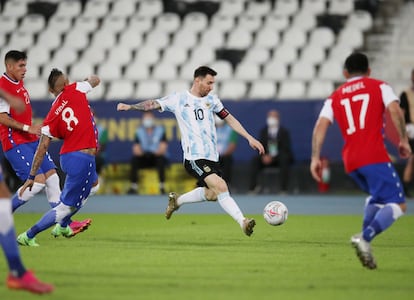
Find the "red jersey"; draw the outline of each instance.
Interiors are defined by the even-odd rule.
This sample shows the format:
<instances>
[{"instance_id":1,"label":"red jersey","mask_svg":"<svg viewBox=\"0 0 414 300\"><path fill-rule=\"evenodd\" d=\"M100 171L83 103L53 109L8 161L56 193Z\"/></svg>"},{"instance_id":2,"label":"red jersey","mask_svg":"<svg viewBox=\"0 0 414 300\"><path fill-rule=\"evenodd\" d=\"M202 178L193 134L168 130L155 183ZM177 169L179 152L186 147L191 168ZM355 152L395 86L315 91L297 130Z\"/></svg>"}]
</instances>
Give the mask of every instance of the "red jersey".
<instances>
[{"instance_id":1,"label":"red jersey","mask_svg":"<svg viewBox=\"0 0 414 300\"><path fill-rule=\"evenodd\" d=\"M342 153L344 163L346 172L351 172L358 168L371 164L379 163L390 162L384 143L384 115L385 107L393 101L399 101L391 87L382 81L366 77L355 77L350 79L342 85L326 100L320 116L325 117L333 121L334 117L338 124L345 142Z\"/></svg>"},{"instance_id":2,"label":"red jersey","mask_svg":"<svg viewBox=\"0 0 414 300\"><path fill-rule=\"evenodd\" d=\"M25 89L23 81L14 81L5 74L4 73L0 79L0 88L13 95L17 96L24 102L26 107L24 112L18 113L3 99L0 98L0 113L7 113L10 117L19 122L30 126L32 123L32 110L29 95L26 89ZM10 128L0 123L0 138L3 149L3 151L7 151L17 145L32 142L39 140L37 136L21 130Z\"/></svg>"},{"instance_id":3,"label":"red jersey","mask_svg":"<svg viewBox=\"0 0 414 300\"><path fill-rule=\"evenodd\" d=\"M97 148L98 135L95 122L86 95L92 88L87 81L73 83L64 87L63 91L59 94L53 103L51 108L43 123L42 134L63 140L63 144L61 149L60 154L77 151L89 148Z\"/></svg>"}]
</instances>

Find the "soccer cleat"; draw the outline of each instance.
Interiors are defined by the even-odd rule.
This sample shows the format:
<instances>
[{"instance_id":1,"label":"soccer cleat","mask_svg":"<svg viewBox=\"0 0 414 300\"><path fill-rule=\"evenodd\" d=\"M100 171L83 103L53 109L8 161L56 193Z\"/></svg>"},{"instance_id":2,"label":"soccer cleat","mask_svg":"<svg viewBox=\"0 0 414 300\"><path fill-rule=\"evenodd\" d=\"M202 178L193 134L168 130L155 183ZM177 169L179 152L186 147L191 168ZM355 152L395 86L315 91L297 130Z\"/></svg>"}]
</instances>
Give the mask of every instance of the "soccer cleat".
<instances>
[{"instance_id":1,"label":"soccer cleat","mask_svg":"<svg viewBox=\"0 0 414 300\"><path fill-rule=\"evenodd\" d=\"M370 243L365 240L363 238L361 233L355 235L351 237L351 242L352 246L356 249L356 253L363 266L369 269L376 269L377 267L375 260L372 254Z\"/></svg>"},{"instance_id":2,"label":"soccer cleat","mask_svg":"<svg viewBox=\"0 0 414 300\"><path fill-rule=\"evenodd\" d=\"M53 285L46 283L42 282L37 279L32 271L26 271L24 275L19 278L9 274L6 283L7 287L10 289L25 290L33 293L40 294L51 293L54 289Z\"/></svg>"},{"instance_id":3,"label":"soccer cleat","mask_svg":"<svg viewBox=\"0 0 414 300\"><path fill-rule=\"evenodd\" d=\"M36 241L36 239L34 238L30 238L28 237L26 232L25 232L21 234L17 237L17 243L20 245L25 246L36 247L40 246Z\"/></svg>"},{"instance_id":4,"label":"soccer cleat","mask_svg":"<svg viewBox=\"0 0 414 300\"><path fill-rule=\"evenodd\" d=\"M82 221L72 221L69 225L70 227L73 231L76 234L85 230L91 225L92 221L93 220L89 218Z\"/></svg>"},{"instance_id":5,"label":"soccer cleat","mask_svg":"<svg viewBox=\"0 0 414 300\"><path fill-rule=\"evenodd\" d=\"M244 233L248 236L249 236L253 233L253 229L256 224L255 220L253 219L245 218L243 221L243 223L242 228Z\"/></svg>"},{"instance_id":6,"label":"soccer cleat","mask_svg":"<svg viewBox=\"0 0 414 300\"><path fill-rule=\"evenodd\" d=\"M73 237L74 236L78 233L80 232L79 230L76 234L70 227L70 226L63 227L59 224L56 224L54 228L51 233L55 238L61 235L67 238Z\"/></svg>"},{"instance_id":7,"label":"soccer cleat","mask_svg":"<svg viewBox=\"0 0 414 300\"><path fill-rule=\"evenodd\" d=\"M177 200L179 196L178 194L174 192L170 192L168 197L169 197L168 205L166 209L165 216L167 220L170 219L173 212L179 209L179 207L177 203Z\"/></svg>"}]
</instances>

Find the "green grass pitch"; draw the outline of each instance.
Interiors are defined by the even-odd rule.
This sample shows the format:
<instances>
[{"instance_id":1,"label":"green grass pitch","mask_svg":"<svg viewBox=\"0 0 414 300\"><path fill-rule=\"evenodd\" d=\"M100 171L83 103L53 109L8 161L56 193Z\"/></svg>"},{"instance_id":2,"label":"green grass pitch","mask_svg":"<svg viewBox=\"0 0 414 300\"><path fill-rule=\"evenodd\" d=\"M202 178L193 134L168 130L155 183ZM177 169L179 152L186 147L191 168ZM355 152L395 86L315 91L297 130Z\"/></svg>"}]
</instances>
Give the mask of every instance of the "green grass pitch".
<instances>
[{"instance_id":1,"label":"green grass pitch","mask_svg":"<svg viewBox=\"0 0 414 300\"><path fill-rule=\"evenodd\" d=\"M50 234L50 229L38 235L37 239L41 246L37 248L19 247L26 266L35 270L39 278L55 284L56 292L41 298L62 300L151 299L185 300L190 299L233 299L237 300L290 299L414 299L414 219L412 215L403 217L390 229L374 240L373 247L378 266L378 270L368 270L362 267L349 243L350 236L359 231L362 216L291 216L283 226L273 227L266 224L261 216L256 216L257 224L254 234L247 238L236 223L228 215L189 215L177 213L167 222L162 215L111 215L107 214L81 215L76 218L93 217L93 223L87 231L71 239L59 238L54 239ZM39 299L39 296L19 291L8 291L4 284L0 285L0 300ZM15 214L17 233L22 232L37 220L40 214ZM0 261L1 276L5 279L7 270L3 257Z\"/></svg>"}]
</instances>

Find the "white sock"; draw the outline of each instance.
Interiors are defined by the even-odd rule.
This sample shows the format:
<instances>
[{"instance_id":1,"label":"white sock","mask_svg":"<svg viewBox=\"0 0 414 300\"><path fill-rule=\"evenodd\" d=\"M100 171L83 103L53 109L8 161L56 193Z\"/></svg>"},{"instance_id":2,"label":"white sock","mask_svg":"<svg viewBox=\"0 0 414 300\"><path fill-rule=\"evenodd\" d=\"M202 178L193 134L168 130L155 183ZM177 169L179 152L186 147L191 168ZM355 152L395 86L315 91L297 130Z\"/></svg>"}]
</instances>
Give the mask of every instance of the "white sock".
<instances>
[{"instance_id":1,"label":"white sock","mask_svg":"<svg viewBox=\"0 0 414 300\"><path fill-rule=\"evenodd\" d=\"M19 199L23 201L27 201L34 197L37 193L41 192L42 190L45 186L45 184L34 182L34 183L31 190L30 190L27 188L23 193L23 194ZM19 194L20 192L21 186L16 193Z\"/></svg>"},{"instance_id":2,"label":"white sock","mask_svg":"<svg viewBox=\"0 0 414 300\"><path fill-rule=\"evenodd\" d=\"M220 193L217 197L218 202L223 209L225 211L237 222L238 222L241 227L243 226L243 221L245 218L243 214L237 204L234 200L230 195L229 192Z\"/></svg>"},{"instance_id":3,"label":"white sock","mask_svg":"<svg viewBox=\"0 0 414 300\"><path fill-rule=\"evenodd\" d=\"M12 214L11 202L10 199L6 198L0 198L0 234L4 234L8 233L10 229L13 225L14 224Z\"/></svg>"},{"instance_id":4,"label":"white sock","mask_svg":"<svg viewBox=\"0 0 414 300\"><path fill-rule=\"evenodd\" d=\"M60 187L60 180L57 174L55 173L54 173L46 179L46 183L45 190L47 197L48 201L51 205L53 207L57 205L60 201L61 190Z\"/></svg>"},{"instance_id":5,"label":"white sock","mask_svg":"<svg viewBox=\"0 0 414 300\"><path fill-rule=\"evenodd\" d=\"M207 200L205 197L204 188L202 187L198 187L193 190L182 195L177 199L177 203L180 207L182 204L189 203L202 202Z\"/></svg>"}]
</instances>

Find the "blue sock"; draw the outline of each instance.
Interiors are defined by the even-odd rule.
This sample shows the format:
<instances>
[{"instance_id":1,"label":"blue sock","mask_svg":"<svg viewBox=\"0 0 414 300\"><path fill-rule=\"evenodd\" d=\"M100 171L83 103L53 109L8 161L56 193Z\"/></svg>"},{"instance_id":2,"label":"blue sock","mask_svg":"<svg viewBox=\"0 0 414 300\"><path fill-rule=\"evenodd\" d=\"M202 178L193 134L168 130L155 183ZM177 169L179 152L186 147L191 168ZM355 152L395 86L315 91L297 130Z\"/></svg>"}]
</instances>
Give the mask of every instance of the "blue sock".
<instances>
[{"instance_id":1,"label":"blue sock","mask_svg":"<svg viewBox=\"0 0 414 300\"><path fill-rule=\"evenodd\" d=\"M364 209L364 214L362 231L364 231L373 220L378 211L381 207L378 206L374 204L367 204Z\"/></svg>"},{"instance_id":2,"label":"blue sock","mask_svg":"<svg viewBox=\"0 0 414 300\"><path fill-rule=\"evenodd\" d=\"M18 246L16 240L16 236L14 227L13 225L6 234L0 233L0 243L2 247L7 261L9 266L10 272L13 276L17 277L21 277L27 271L23 265L20 255Z\"/></svg>"},{"instance_id":3,"label":"blue sock","mask_svg":"<svg viewBox=\"0 0 414 300\"><path fill-rule=\"evenodd\" d=\"M27 235L30 239L31 238L35 237L38 233L43 231L52 226L56 223L56 213L55 209L51 209L43 215L41 219L33 226L27 231Z\"/></svg>"},{"instance_id":4,"label":"blue sock","mask_svg":"<svg viewBox=\"0 0 414 300\"><path fill-rule=\"evenodd\" d=\"M13 195L12 200L12 212L13 212L19 207L26 203L28 201L21 200L18 196L18 192L17 192Z\"/></svg>"},{"instance_id":5,"label":"blue sock","mask_svg":"<svg viewBox=\"0 0 414 300\"><path fill-rule=\"evenodd\" d=\"M399 211L394 211L392 204L386 205L377 212L373 220L363 231L363 237L366 241L370 242L373 238L392 225L398 217L402 215L402 211L398 206ZM399 205L394 204L395 207Z\"/></svg>"}]
</instances>

